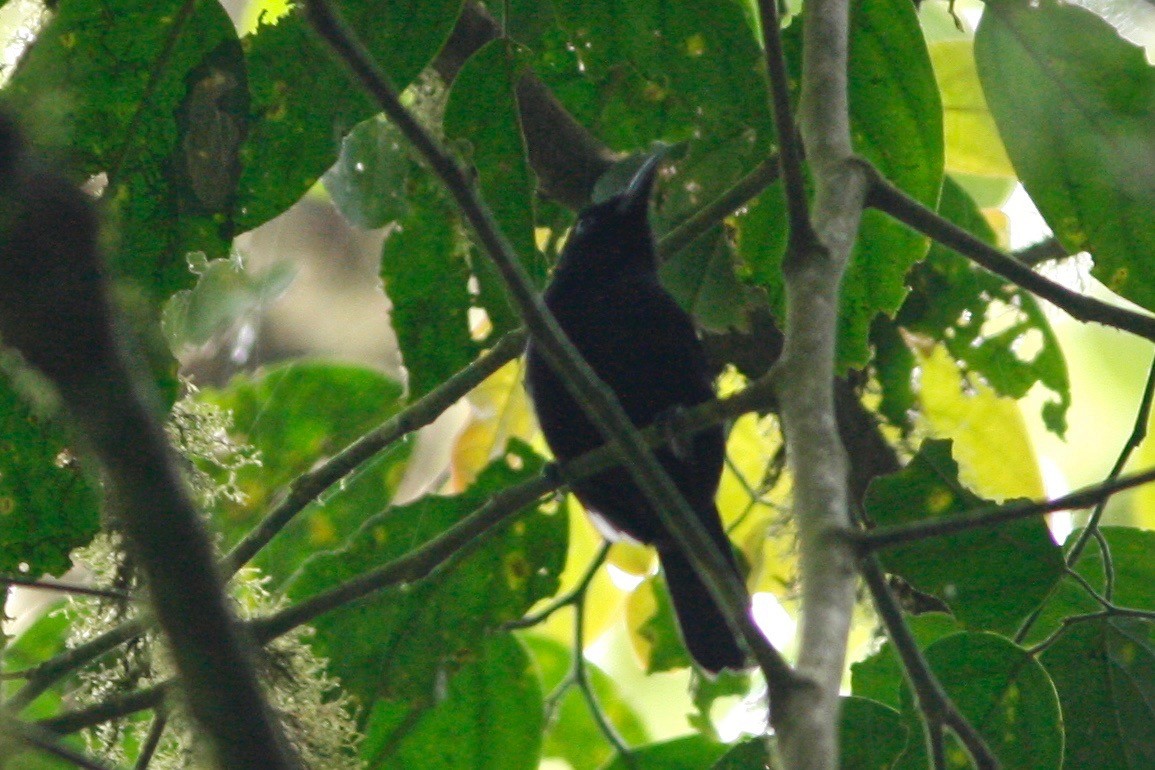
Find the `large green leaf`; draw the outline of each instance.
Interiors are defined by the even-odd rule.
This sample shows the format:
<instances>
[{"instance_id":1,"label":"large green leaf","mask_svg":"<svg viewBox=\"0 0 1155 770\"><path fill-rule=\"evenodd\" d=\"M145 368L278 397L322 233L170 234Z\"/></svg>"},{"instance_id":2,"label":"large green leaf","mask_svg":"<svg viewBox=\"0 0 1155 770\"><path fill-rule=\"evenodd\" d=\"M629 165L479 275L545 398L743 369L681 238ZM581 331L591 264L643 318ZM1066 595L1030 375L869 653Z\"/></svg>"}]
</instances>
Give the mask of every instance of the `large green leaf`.
<instances>
[{"instance_id":1,"label":"large green leaf","mask_svg":"<svg viewBox=\"0 0 1155 770\"><path fill-rule=\"evenodd\" d=\"M899 326L942 342L955 359L983 377L997 393L1019 400L1038 382L1050 390L1053 398L1043 406L1043 416L1049 428L1060 436L1064 433L1071 394L1065 360L1049 322L1034 296L997 276L973 265L966 259L939 244L933 245L925 261L913 267L908 280L912 289L895 320ZM938 213L991 244L996 236L971 199L961 187L948 177L945 181Z\"/></svg>"},{"instance_id":2,"label":"large green leaf","mask_svg":"<svg viewBox=\"0 0 1155 770\"><path fill-rule=\"evenodd\" d=\"M968 628L1011 632L1046 596L1063 571L1062 554L1041 518L993 526L886 549L880 554L887 571L898 574L915 586L942 599ZM950 452L950 441L926 441L908 466L896 474L876 479L870 486L864 503L868 517L879 526L894 525L937 517L945 517L991 504L966 489L958 480L958 467Z\"/></svg>"},{"instance_id":3,"label":"large green leaf","mask_svg":"<svg viewBox=\"0 0 1155 770\"><path fill-rule=\"evenodd\" d=\"M423 581L390 588L316 619L316 644L345 688L374 714L376 731L399 731L437 702L440 683L480 653L486 633L523 614L535 601L556 591L565 555L568 526L564 515L533 509L489 533L464 556ZM537 476L543 461L524 445L511 442L507 455L491 464L464 493L454 496L428 496L408 505L389 508L370 517L340 550L316 555L303 565L288 588L292 598L302 598L335 586L366 571L404 555L463 518L502 489Z\"/></svg>"},{"instance_id":4,"label":"large green leaf","mask_svg":"<svg viewBox=\"0 0 1155 770\"><path fill-rule=\"evenodd\" d=\"M998 635L987 633L960 633L940 640L925 650L927 660L955 705L982 736L1005 770L1059 770L1063 754L1063 721L1055 688L1043 667L1025 651ZM915 705L909 691L904 691L904 711L912 737L896 768L900 770L924 770L929 766ZM956 744L948 748L948 756L962 756L962 749Z\"/></svg>"},{"instance_id":5,"label":"large green leaf","mask_svg":"<svg viewBox=\"0 0 1155 770\"><path fill-rule=\"evenodd\" d=\"M1094 274L1114 291L1149 309L1155 308L1155 274L1149 264L1155 249L1155 225L1150 214L1155 208L1155 72L1146 61L1142 49L1122 39L1108 23L1078 6L1047 0L1032 3L1000 0L988 3L976 34L975 54L984 90L1013 164L1041 214L1069 252L1090 251L1095 261Z\"/></svg>"},{"instance_id":6,"label":"large green leaf","mask_svg":"<svg viewBox=\"0 0 1155 770\"><path fill-rule=\"evenodd\" d=\"M232 411L235 440L253 445L260 453L261 466L240 468L236 482L247 498L243 503L223 502L216 523L229 545L256 524L296 477L396 413L401 406L401 387L375 370L353 365L317 362L290 362L259 374L237 376L224 390L203 390L198 397ZM318 550L335 547L359 527L368 514L388 506L408 457L410 447L406 442L388 450L361 467L303 511L255 558L255 563L278 584L286 580L305 559Z\"/></svg>"},{"instance_id":7,"label":"large green leaf","mask_svg":"<svg viewBox=\"0 0 1155 770\"><path fill-rule=\"evenodd\" d=\"M343 140L337 162L325 173L322 180L334 203L349 222L363 229L379 228L405 216L408 211L405 189L412 163L400 131L382 116L375 116L357 125Z\"/></svg>"},{"instance_id":8,"label":"large green leaf","mask_svg":"<svg viewBox=\"0 0 1155 770\"><path fill-rule=\"evenodd\" d=\"M235 185L240 171L238 155L249 117L245 64L233 25L219 3L137 0L118 2L115 12L98 0L64 2L4 91L6 101L38 127L32 132L39 150L66 156L80 179L106 171L110 186L105 195L119 225L117 247L111 254L112 267L157 302L194 281L184 259L187 252L200 249L210 257L225 256L235 229L232 218Z\"/></svg>"},{"instance_id":9,"label":"large green leaf","mask_svg":"<svg viewBox=\"0 0 1155 770\"><path fill-rule=\"evenodd\" d=\"M1155 766L1155 640L1151 622L1124 618L1102 619L1074 623L1066 629L1059 640L1044 653L1042 661L1053 680L1061 701L1067 741L1063 767L1067 770L1094 768L1098 770L1136 770Z\"/></svg>"},{"instance_id":10,"label":"large green leaf","mask_svg":"<svg viewBox=\"0 0 1155 770\"><path fill-rule=\"evenodd\" d=\"M651 744L633 749L628 760L619 756L605 766L603 770L698 770L712 766L727 752L728 746L694 735Z\"/></svg>"},{"instance_id":11,"label":"large green leaf","mask_svg":"<svg viewBox=\"0 0 1155 770\"><path fill-rule=\"evenodd\" d=\"M844 697L841 702L840 735L840 767L844 770L885 770L894 764L911 738L909 727L904 724L898 711L875 701L858 697ZM921 736L915 735L914 740L921 740Z\"/></svg>"},{"instance_id":12,"label":"large green leaf","mask_svg":"<svg viewBox=\"0 0 1155 770\"><path fill-rule=\"evenodd\" d=\"M67 434L57 422L35 412L18 394L6 376L0 376L0 573L61 574L70 568L70 550L89 542L99 528L99 497L96 484L86 476L77 461Z\"/></svg>"},{"instance_id":13,"label":"large green leaf","mask_svg":"<svg viewBox=\"0 0 1155 770\"><path fill-rule=\"evenodd\" d=\"M385 291L392 303L392 319L409 377L409 393L415 397L423 395L473 360L477 347L470 336L468 313L471 303L468 287L469 269L465 259L465 243L460 236L457 215L437 182L426 173L415 174L409 186L409 213L387 237L383 248L381 270Z\"/></svg>"},{"instance_id":14,"label":"large green leaf","mask_svg":"<svg viewBox=\"0 0 1155 770\"><path fill-rule=\"evenodd\" d=\"M888 179L925 205L936 206L943 174L942 106L915 7L901 0L858 0L853 4L850 46L850 106L854 149L872 162ZM910 267L926 253L926 240L877 212L867 211L862 219L857 244L843 282L838 334L840 368L865 365L869 357L868 337L871 323L878 313L895 314L906 295L905 276ZM768 188L761 200L738 219L740 248L754 281L765 287L783 318L781 266L786 240L786 220L781 183ZM801 65L801 23L797 21L784 32L789 67L796 78Z\"/></svg>"},{"instance_id":15,"label":"large green leaf","mask_svg":"<svg viewBox=\"0 0 1155 770\"><path fill-rule=\"evenodd\" d=\"M242 151L245 164L238 190L239 220L243 229L251 229L282 212L307 191L337 158L340 138L378 110L311 28L300 5L272 24L263 24L244 40L255 119ZM463 0L342 0L335 4L398 89L404 89L437 54L455 24Z\"/></svg>"},{"instance_id":16,"label":"large green leaf","mask_svg":"<svg viewBox=\"0 0 1155 770\"><path fill-rule=\"evenodd\" d=\"M540 761L544 715L541 685L528 654L518 640L505 633L488 637L449 678L437 702L401 727L394 724L388 703L370 714L361 751L367 767L394 770L534 770Z\"/></svg>"},{"instance_id":17,"label":"large green leaf","mask_svg":"<svg viewBox=\"0 0 1155 770\"><path fill-rule=\"evenodd\" d=\"M603 139L622 149L637 149L656 139L678 141L703 136L714 140L742 135L750 137L750 144L769 141L772 132L764 82L762 56L759 45L738 4L693 0L672 6L658 0L622 4L608 0L589 2L563 0L554 4L568 54L547 49L542 62L546 79L557 84L562 101Z\"/></svg>"}]
</instances>

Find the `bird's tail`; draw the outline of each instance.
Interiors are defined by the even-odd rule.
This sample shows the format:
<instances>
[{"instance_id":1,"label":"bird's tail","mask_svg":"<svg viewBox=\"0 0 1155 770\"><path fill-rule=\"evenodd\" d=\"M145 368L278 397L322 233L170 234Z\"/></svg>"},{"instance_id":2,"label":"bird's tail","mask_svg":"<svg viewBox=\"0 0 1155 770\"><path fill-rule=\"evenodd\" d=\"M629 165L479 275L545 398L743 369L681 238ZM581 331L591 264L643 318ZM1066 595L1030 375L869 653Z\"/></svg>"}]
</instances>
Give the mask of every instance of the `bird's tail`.
<instances>
[{"instance_id":1,"label":"bird's tail","mask_svg":"<svg viewBox=\"0 0 1155 770\"><path fill-rule=\"evenodd\" d=\"M727 625L719 608L681 550L674 548L661 548L659 556L683 640L691 656L704 669L716 673L725 668L738 670L746 667L745 656ZM728 544L724 554L738 572Z\"/></svg>"}]
</instances>

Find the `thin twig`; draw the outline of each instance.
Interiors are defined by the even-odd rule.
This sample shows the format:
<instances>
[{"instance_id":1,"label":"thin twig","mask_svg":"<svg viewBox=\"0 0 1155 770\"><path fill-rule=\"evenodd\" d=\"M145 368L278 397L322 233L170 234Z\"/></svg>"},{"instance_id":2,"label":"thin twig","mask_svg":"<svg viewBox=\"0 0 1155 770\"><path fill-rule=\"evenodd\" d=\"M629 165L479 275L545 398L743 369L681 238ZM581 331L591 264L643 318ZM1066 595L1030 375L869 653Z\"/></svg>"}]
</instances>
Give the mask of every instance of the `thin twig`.
<instances>
[{"instance_id":1,"label":"thin twig","mask_svg":"<svg viewBox=\"0 0 1155 770\"><path fill-rule=\"evenodd\" d=\"M31 668L27 673L27 680L22 688L4 705L14 713L19 712L62 677L107 653L143 632L144 624L139 620L132 620L123 623L115 628L76 647L67 650Z\"/></svg>"},{"instance_id":2,"label":"thin twig","mask_svg":"<svg viewBox=\"0 0 1155 770\"><path fill-rule=\"evenodd\" d=\"M524 617L504 624L504 628L508 630L529 628L543 623L559 610L577 603L584 597L590 583L606 559L610 548L610 543L603 542L580 579L572 590L561 596L556 598L540 610Z\"/></svg>"},{"instance_id":3,"label":"thin twig","mask_svg":"<svg viewBox=\"0 0 1155 770\"><path fill-rule=\"evenodd\" d=\"M141 690L112 696L100 703L87 707L61 713L36 722L37 726L56 734L65 735L151 708L156 708L162 704L170 688L174 686L171 679Z\"/></svg>"},{"instance_id":4,"label":"thin twig","mask_svg":"<svg viewBox=\"0 0 1155 770\"><path fill-rule=\"evenodd\" d=\"M819 242L812 225L806 195L802 148L793 118L789 93L789 78L781 39L777 0L759 0L758 5L765 49L764 61L768 80L771 111L775 124L780 149L779 162L784 182L785 203L788 216L789 236L792 240L788 251L808 250Z\"/></svg>"},{"instance_id":5,"label":"thin twig","mask_svg":"<svg viewBox=\"0 0 1155 770\"><path fill-rule=\"evenodd\" d=\"M1073 545L1064 560L1069 569L1073 570L1090 538L1094 538L1099 547L1104 569L1104 589L1107 599L1113 598L1114 586L1114 566L1109 546L1099 527L1100 521L1110 497L1105 495L1095 506L1081 535ZM1146 435L1155 389L1155 360L1153 360L1142 398L1133 425L1132 432L1124 445L1107 477L1108 481L1116 479ZM1042 614L1044 607L1058 589L1058 583L1052 586L1044 600L1025 618L1014 635L1014 642L1021 644Z\"/></svg>"},{"instance_id":6,"label":"thin twig","mask_svg":"<svg viewBox=\"0 0 1155 770\"><path fill-rule=\"evenodd\" d=\"M305 7L313 26L443 182L471 226L478 242L500 273L508 295L545 356L602 436L616 447L628 472L698 571L735 634L746 641L773 687L789 688L794 680L793 671L783 657L771 646L752 619L744 586L733 572L664 469L658 463L610 389L600 381L565 336L541 300L511 246L476 193L473 184L456 162L402 105L395 89L350 29L342 21L327 0L308 0Z\"/></svg>"},{"instance_id":7,"label":"thin twig","mask_svg":"<svg viewBox=\"0 0 1155 770\"><path fill-rule=\"evenodd\" d=\"M167 715L159 710L154 716L147 735L136 761L133 770L147 770L164 734L167 724Z\"/></svg>"},{"instance_id":8,"label":"thin twig","mask_svg":"<svg viewBox=\"0 0 1155 770\"><path fill-rule=\"evenodd\" d=\"M547 718L555 712L562 699L571 687L577 686L582 693L592 717L607 740L627 765L632 768L636 765L632 753L601 707L592 688L584 656L584 634L585 600L589 585L608 555L610 544L604 541L574 589L551 604L541 612L515 623L507 624L506 628L524 628L542 622L557 610L570 605L575 611L571 665L570 670L545 700L545 710Z\"/></svg>"},{"instance_id":9,"label":"thin twig","mask_svg":"<svg viewBox=\"0 0 1155 770\"><path fill-rule=\"evenodd\" d=\"M136 601L133 596L125 592L114 589L86 586L46 579L39 579L7 574L0 576L0 587L7 585L13 585L30 589L45 590L127 602Z\"/></svg>"},{"instance_id":10,"label":"thin twig","mask_svg":"<svg viewBox=\"0 0 1155 770\"><path fill-rule=\"evenodd\" d=\"M1153 360L1130 436L1122 448L1105 481L1112 481L1118 478L1134 452L1147 436L1147 428L1155 395L1155 360ZM1088 541L1097 531L1106 506L1106 497L1094 509L1081 535L1072 546L1067 556L1068 565L1074 566L1079 560Z\"/></svg>"}]
</instances>

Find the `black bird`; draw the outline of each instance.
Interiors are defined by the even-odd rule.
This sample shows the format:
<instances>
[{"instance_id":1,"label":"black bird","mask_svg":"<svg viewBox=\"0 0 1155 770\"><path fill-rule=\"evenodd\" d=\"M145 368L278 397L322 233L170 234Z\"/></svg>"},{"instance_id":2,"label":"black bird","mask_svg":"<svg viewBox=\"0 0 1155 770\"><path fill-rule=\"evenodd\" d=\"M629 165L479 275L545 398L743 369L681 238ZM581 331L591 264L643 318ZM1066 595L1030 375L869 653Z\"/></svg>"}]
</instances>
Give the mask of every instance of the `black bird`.
<instances>
[{"instance_id":1,"label":"black bird","mask_svg":"<svg viewBox=\"0 0 1155 770\"><path fill-rule=\"evenodd\" d=\"M659 284L655 246L648 218L648 202L661 157L655 154L642 165L623 192L580 212L543 299L564 331L598 376L614 391L633 424L644 428L680 407L690 407L715 397L706 357L690 317ZM657 548L684 642L693 659L708 672L745 667L744 656L711 596L686 557L624 468L616 468L575 483L573 491L586 508L615 531ZM720 426L701 432L677 447L660 447L655 454L731 565L738 571L714 501L724 459L724 433ZM531 340L527 354L527 384L545 438L558 461L567 461L605 443Z\"/></svg>"}]
</instances>

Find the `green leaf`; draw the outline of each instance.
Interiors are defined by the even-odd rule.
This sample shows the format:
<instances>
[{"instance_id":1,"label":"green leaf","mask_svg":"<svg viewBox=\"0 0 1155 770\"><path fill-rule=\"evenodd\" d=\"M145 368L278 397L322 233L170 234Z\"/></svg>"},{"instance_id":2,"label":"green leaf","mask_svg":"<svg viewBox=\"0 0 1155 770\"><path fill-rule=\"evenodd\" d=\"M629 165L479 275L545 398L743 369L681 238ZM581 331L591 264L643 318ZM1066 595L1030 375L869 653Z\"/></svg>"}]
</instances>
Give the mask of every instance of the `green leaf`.
<instances>
[{"instance_id":1,"label":"green leaf","mask_svg":"<svg viewBox=\"0 0 1155 770\"><path fill-rule=\"evenodd\" d=\"M7 644L0 659L0 670L7 674L25 671L54 656L65 651L67 638L71 628L71 621L61 609L64 601L57 601L54 607L47 608L43 614ZM22 719L32 720L50 717L60 712L62 704L61 688L49 688L18 714ZM22 677L12 677L0 682L0 691L6 699L14 695L24 682Z\"/></svg>"},{"instance_id":2,"label":"green leaf","mask_svg":"<svg viewBox=\"0 0 1155 770\"><path fill-rule=\"evenodd\" d=\"M1151 622L1124 618L1103 618L1075 623L1067 628L1057 642L1043 653L1042 662L1053 679L1061 702L1067 741L1063 767L1069 770L1092 768L1099 770L1135 770L1155 766L1155 640Z\"/></svg>"},{"instance_id":3,"label":"green leaf","mask_svg":"<svg viewBox=\"0 0 1155 770\"><path fill-rule=\"evenodd\" d=\"M444 121L447 136L468 147L468 158L476 171L483 198L525 267L541 285L545 283L546 266L535 245L533 200L535 184L522 135L516 88L529 66L529 51L507 39L497 39L480 48L464 65L454 82L446 109Z\"/></svg>"},{"instance_id":4,"label":"green leaf","mask_svg":"<svg viewBox=\"0 0 1155 770\"><path fill-rule=\"evenodd\" d=\"M16 391L7 375L0 377L0 573L25 573L36 576L46 573L60 576L72 566L69 556L72 549L87 544L99 529L100 522L98 486L83 471L73 453L69 436L56 421L34 411Z\"/></svg>"},{"instance_id":5,"label":"green leaf","mask_svg":"<svg viewBox=\"0 0 1155 770\"><path fill-rule=\"evenodd\" d=\"M901 707L901 695L905 680L900 659L889 639L876 653L851 665L852 693L856 696L872 700L897 709ZM957 620L951 616L940 613L926 613L919 615L905 617L920 649L924 649L935 641L958 632L961 628Z\"/></svg>"},{"instance_id":6,"label":"green leaf","mask_svg":"<svg viewBox=\"0 0 1155 770\"><path fill-rule=\"evenodd\" d=\"M658 0L622 4L607 0L588 2L566 0L553 4L569 55L559 51L540 68L566 105L573 108L580 121L616 148L637 149L658 138L671 142L703 136L716 140L744 135L766 148L772 136L760 47L738 4L695 0L679 3L675 10ZM570 97L585 90L586 104L572 104ZM571 68L575 57L581 69ZM586 81L574 86L572 80Z\"/></svg>"},{"instance_id":7,"label":"green leaf","mask_svg":"<svg viewBox=\"0 0 1155 770\"><path fill-rule=\"evenodd\" d=\"M1030 196L1068 252L1090 251L1095 261L1094 274L1112 290L1149 309L1155 308L1155 280L1149 267L1150 254L1155 253L1155 226L1149 213L1155 208L1155 73L1145 59L1143 49L1122 39L1108 23L1080 7L1047 0L1029 4L1002 0L988 4L976 34L975 54L983 87L1012 162Z\"/></svg>"},{"instance_id":8,"label":"green leaf","mask_svg":"<svg viewBox=\"0 0 1155 770\"><path fill-rule=\"evenodd\" d=\"M567 517L533 508L491 532L479 536L469 552L420 582L385 589L352 605L329 612L314 622L317 632L314 643L331 662L330 669L367 710L379 711L377 729L398 729L437 703L439 683L478 654L486 633L523 614L536 600L555 593L566 553ZM288 587L291 598L302 598L333 587L412 551L489 500L497 491L537 476L543 461L520 442L511 442L506 456L492 463L464 493L452 497L429 496L404 506L391 507L370 517L340 550L319 554L307 560Z\"/></svg>"},{"instance_id":9,"label":"green leaf","mask_svg":"<svg viewBox=\"0 0 1155 770\"><path fill-rule=\"evenodd\" d=\"M943 343L955 359L983 377L998 394L1020 400L1038 382L1051 391L1052 399L1042 407L1048 428L1061 437L1066 427L1065 415L1070 403L1070 385L1061 348L1042 309L1032 295L944 247L934 243L925 261L915 266L907 278L912 289L895 320L898 325ZM944 183L939 213L988 243L995 243L995 235L967 193L948 176Z\"/></svg>"},{"instance_id":10,"label":"green leaf","mask_svg":"<svg viewBox=\"0 0 1155 770\"><path fill-rule=\"evenodd\" d=\"M712 766L710 770L763 770L770 766L767 749L766 738L759 737L745 739L733 746Z\"/></svg>"},{"instance_id":11,"label":"green leaf","mask_svg":"<svg viewBox=\"0 0 1155 770\"><path fill-rule=\"evenodd\" d=\"M52 124L52 130L33 132L38 150L68 156L79 179L107 171L110 187L104 194L118 223L118 245L110 254L113 271L131 280L156 303L193 282L184 258L188 251L201 250L211 257L225 256L236 229L233 224L234 189L240 171L239 151L248 123L248 93L243 55L232 24L220 4L123 0L111 15L105 3L94 0L64 2L5 89L6 101L35 124Z\"/></svg>"},{"instance_id":12,"label":"green leaf","mask_svg":"<svg viewBox=\"0 0 1155 770\"><path fill-rule=\"evenodd\" d=\"M880 555L887 570L903 577L917 588L942 599L968 628L1010 631L1044 599L1063 571L1062 555L1041 518L1008 523L886 549ZM864 502L868 517L881 527L962 513L991 503L973 494L958 482L958 467L950 453L950 441L925 441L914 459L901 472L874 480Z\"/></svg>"},{"instance_id":13,"label":"green leaf","mask_svg":"<svg viewBox=\"0 0 1155 770\"><path fill-rule=\"evenodd\" d=\"M409 376L408 386L411 397L420 397L473 360L477 347L470 336L468 314L471 302L468 290L469 270L464 258L464 245L459 235L455 210L446 199L438 184L425 173L412 178L409 193L410 213L386 239L383 248L381 270L385 291L393 306L391 317Z\"/></svg>"},{"instance_id":14,"label":"green leaf","mask_svg":"<svg viewBox=\"0 0 1155 770\"><path fill-rule=\"evenodd\" d=\"M372 711L360 750L368 768L409 768L425 770L532 770L538 767L541 750L544 715L541 684L533 668L530 657L518 640L507 634L497 634L484 640L459 669L450 676L438 701L409 723L399 727L393 723L387 708Z\"/></svg>"},{"instance_id":15,"label":"green leaf","mask_svg":"<svg viewBox=\"0 0 1155 770\"><path fill-rule=\"evenodd\" d=\"M656 603L654 613L640 625L638 633L650 643L651 649L646 669L646 674L651 674L690 667L690 658L681 638L668 589L663 574L647 578ZM634 590L645 590L640 587Z\"/></svg>"},{"instance_id":16,"label":"green leaf","mask_svg":"<svg viewBox=\"0 0 1155 770\"><path fill-rule=\"evenodd\" d=\"M373 369L352 365L317 362L289 362L259 374L238 376L223 390L204 389L198 397L232 411L234 421L233 438L252 445L260 452L261 466L240 468L237 483L248 499L243 503L224 503L215 520L228 545L236 541L266 514L270 506L296 477L395 414L402 405L400 386ZM367 513L387 507L411 451L407 443L390 448L361 467L295 517L253 561L278 584L286 580L309 555L342 542L364 522Z\"/></svg>"},{"instance_id":17,"label":"green leaf","mask_svg":"<svg viewBox=\"0 0 1155 770\"><path fill-rule=\"evenodd\" d=\"M725 744L717 743L699 736L690 736L642 746L632 750L629 763L620 756L604 766L605 770L701 770L701 768L710 767L722 757L729 747Z\"/></svg>"},{"instance_id":18,"label":"green leaf","mask_svg":"<svg viewBox=\"0 0 1155 770\"><path fill-rule=\"evenodd\" d=\"M403 218L408 212L405 189L412 163L403 137L395 126L380 115L359 123L343 140L337 162L325 173L322 180L334 203L345 218L355 226L364 229L380 228L393 221Z\"/></svg>"},{"instance_id":19,"label":"green leaf","mask_svg":"<svg viewBox=\"0 0 1155 770\"><path fill-rule=\"evenodd\" d=\"M695 316L701 328L711 331L723 332L732 328L740 328L746 325L744 304L740 301L746 290L735 273L733 250L721 227L713 229L670 258L661 266L660 275L663 285L680 304Z\"/></svg>"},{"instance_id":20,"label":"green leaf","mask_svg":"<svg viewBox=\"0 0 1155 770\"><path fill-rule=\"evenodd\" d=\"M874 369L881 391L878 411L893 425L900 428L905 436L913 426L912 418L918 402L914 387L917 362L913 352L902 337L896 322L884 316L877 316L871 330L871 343L874 348ZM913 295L908 295L908 303Z\"/></svg>"},{"instance_id":21,"label":"green leaf","mask_svg":"<svg viewBox=\"0 0 1155 770\"><path fill-rule=\"evenodd\" d=\"M334 142L377 111L350 74L312 30L299 4L274 24L263 24L244 40L255 119L243 149L244 169L238 186L240 229L249 230L282 212L303 195L336 160L338 145ZM404 89L440 50L456 21L463 0L343 0L335 4L397 89Z\"/></svg>"},{"instance_id":22,"label":"green leaf","mask_svg":"<svg viewBox=\"0 0 1155 770\"><path fill-rule=\"evenodd\" d=\"M843 697L841 701L840 734L840 770L888 770L900 756L911 737L908 726L904 724L898 711L875 701L858 697ZM916 741L922 736L915 736Z\"/></svg>"},{"instance_id":23,"label":"green leaf","mask_svg":"<svg viewBox=\"0 0 1155 770\"><path fill-rule=\"evenodd\" d=\"M561 758L574 770L594 770L612 757L614 750L594 719L584 696L577 687L571 687L559 702L544 736L543 756ZM649 739L643 722L622 695L615 681L593 662L585 661L585 668L600 708L627 744L635 746ZM552 692L570 671L572 664L570 648L545 636L526 634L522 638L533 654L545 690Z\"/></svg>"},{"instance_id":24,"label":"green leaf","mask_svg":"<svg viewBox=\"0 0 1155 770\"><path fill-rule=\"evenodd\" d=\"M850 108L854 149L873 163L888 179L920 202L932 207L937 203L943 172L942 107L921 28L913 5L902 0L858 0L853 4L850 46ZM843 280L838 335L838 362L840 370L865 364L869 358L868 336L874 317L880 313L894 315L906 295L905 278L908 269L926 253L926 240L876 211L867 211L863 216L854 253ZM752 236L739 235L742 253L750 268L752 279L766 288L780 318L785 317L780 268L786 241L786 220L782 187L780 183L771 186L737 223L741 232L752 226ZM801 62L801 22L797 19L783 34L789 65L795 79Z\"/></svg>"},{"instance_id":25,"label":"green leaf","mask_svg":"<svg viewBox=\"0 0 1155 770\"><path fill-rule=\"evenodd\" d=\"M981 735L1006 769L1058 770L1063 756L1062 717L1054 686L1043 667L1025 651L1000 636L989 633L960 633L941 639L926 650L927 660L955 705ZM904 713L912 735L896 768L903 770L925 770L928 766L919 718L908 690L904 695ZM962 748L950 736L947 756L962 757Z\"/></svg>"}]
</instances>

